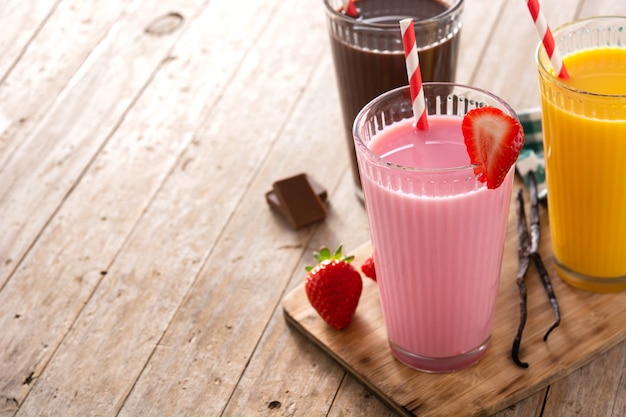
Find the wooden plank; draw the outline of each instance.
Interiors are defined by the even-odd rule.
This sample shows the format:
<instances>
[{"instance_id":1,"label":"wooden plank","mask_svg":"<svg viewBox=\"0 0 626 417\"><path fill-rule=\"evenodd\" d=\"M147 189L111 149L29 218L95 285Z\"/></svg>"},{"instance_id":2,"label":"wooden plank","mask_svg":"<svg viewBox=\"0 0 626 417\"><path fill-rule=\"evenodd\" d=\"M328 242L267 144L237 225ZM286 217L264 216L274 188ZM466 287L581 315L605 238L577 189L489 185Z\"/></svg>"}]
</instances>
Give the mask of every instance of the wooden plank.
<instances>
[{"instance_id":1,"label":"wooden plank","mask_svg":"<svg viewBox=\"0 0 626 417\"><path fill-rule=\"evenodd\" d=\"M235 110L243 92L254 87L255 95L268 94L275 90L290 91L295 87L315 93L316 103L299 102L304 98L270 109L259 109L259 123L241 127L241 141L263 140L253 135L271 136L276 139L271 156L265 156L222 235L221 243L214 248L206 265L163 339L162 346L172 346L186 339L182 353L158 347L121 412L121 416L182 414L193 415L219 415L226 406L264 331L277 306L301 252L318 225L295 231L281 218L268 208L264 201L264 193L271 188L271 181L303 171L310 173L328 188L332 205L334 183L342 172L347 174L348 161L344 144L324 135L327 119L315 109L329 107L327 98L318 92L319 82L311 81L311 74L318 66L322 49L328 48L322 15L317 19L310 18L310 11L318 5L312 0L305 2L283 3L262 37L258 41L250 58L253 62L261 56L267 57L262 64L246 67L256 75L255 81L248 78L251 73L247 71L239 75L243 85L229 92L224 104L232 116L222 122L229 125L240 120ZM282 121L290 119L291 111L284 111L284 105L296 106L317 119L319 130L299 129L312 125L289 124L267 129L275 119L270 114L282 114ZM327 170L318 170L316 158L310 158L331 139L343 157L343 163ZM247 410L258 409L265 413L276 398L272 396L245 406ZM287 34L295 32L304 19L311 31L305 39L291 39ZM328 380L334 391L343 372L337 368L334 374L324 374L318 384ZM332 112L333 123L341 123L340 112ZM259 280L259 264L269 274ZM267 376L278 375L280 382L285 382L277 368ZM272 361L272 366L282 367L288 361ZM307 395L293 385L293 395ZM278 77L275 72L282 64L287 66ZM312 361L320 357L313 351L308 354ZM284 82L288 86L297 79L299 83L285 90ZM272 346L280 346L281 340L272 340ZM275 39L283 39L284 44L276 45ZM163 381L157 388L152 381ZM236 331L237 336L222 336ZM292 56L289 62L282 60L286 56ZM257 236L269 236L266 241Z\"/></svg>"},{"instance_id":2,"label":"wooden plank","mask_svg":"<svg viewBox=\"0 0 626 417\"><path fill-rule=\"evenodd\" d=\"M46 22L49 16L54 10L60 0L49 0L25 2L22 0L5 0L0 7L0 26L2 29L2 35L0 38L0 81L4 80L10 72L12 68L27 48L32 39Z\"/></svg>"},{"instance_id":3,"label":"wooden plank","mask_svg":"<svg viewBox=\"0 0 626 417\"><path fill-rule=\"evenodd\" d=\"M206 69L230 52L244 60L216 65L229 76L227 87L218 89L220 119L204 112L204 123L193 132L193 141L115 259L98 288L45 369L43 378L36 384L19 412L32 415L44 409L53 414L117 413L134 415L183 413L188 407L196 411L190 414L214 414L211 410L223 407L262 332L281 295L270 282L251 281L258 272L258 265L277 248L261 247L249 259L242 256L259 242L249 220L258 217L259 203L264 204L262 191L249 183L281 129L283 122L309 80L301 68L314 68L321 42L318 36L294 39L293 35L308 12L300 3L244 2L235 9L229 0L213 0L178 44L177 60L169 63L167 73L153 82L125 121L110 143L103 150L103 155L114 154L124 139L151 128L134 122L166 119L177 123L162 130L158 140L172 140L171 134L184 135L176 128L190 108L204 108L214 74ZM177 323L171 325L169 337L161 338L206 259L208 263L198 288L188 294ZM282 239L289 258L311 231ZM230 41L219 47L212 43L204 56L198 54L198 44L229 34ZM85 174L97 176L113 196L118 183L94 170ZM246 38L231 28L236 18L249 23ZM173 95L178 90L193 102L188 103L168 95L166 101L157 99L166 92ZM285 276L282 263L274 265L277 279ZM240 201L246 201L245 212L235 211ZM285 66L287 57L303 66ZM267 106L257 107L259 97L266 97ZM132 178L128 167L117 176ZM71 379L83 381L77 393ZM80 183L75 194L87 193ZM261 229L272 223L253 223ZM213 247L218 237L224 245ZM137 381L142 371L150 375ZM241 331L242 337L226 336ZM189 83L181 88L180 79ZM93 347L85 354L84 346Z\"/></svg>"},{"instance_id":4,"label":"wooden plank","mask_svg":"<svg viewBox=\"0 0 626 417\"><path fill-rule=\"evenodd\" d=\"M315 237L309 242L304 242L298 249L301 258L296 265L289 264L282 289L288 281L290 288L302 282L305 273L304 266L313 262L312 253L323 245L335 247L341 244L349 251L362 239L368 236L367 223L362 205L356 197L348 162L349 162L338 103L331 57L326 48L319 69L279 141L259 174L259 179L296 172L303 167L329 188L329 216L315 230ZM294 338L292 332L288 331L280 310L280 304L276 304L268 326L240 380L225 411L226 415L265 414L270 403L279 408L278 413L323 416L327 414L343 378L344 371L334 363L319 355L319 351L315 347L307 346L302 338ZM268 211L268 215L274 218L273 234L279 239L285 240L292 232L284 226L284 222ZM308 155L319 154L319 149L334 149L332 153L324 152L335 164L316 165L316 158L311 159ZM289 143L296 139L300 145L297 149L290 149ZM310 131L307 127L317 123L317 129ZM306 395L315 387L316 396ZM352 230L351 234L340 233L346 229ZM277 164L279 172L271 174ZM345 213L350 213L347 226Z\"/></svg>"},{"instance_id":5,"label":"wooden plank","mask_svg":"<svg viewBox=\"0 0 626 417\"><path fill-rule=\"evenodd\" d=\"M343 381L327 417L366 416L391 417L397 416L397 413L380 400L378 396L351 375L349 373Z\"/></svg>"},{"instance_id":6,"label":"wooden plank","mask_svg":"<svg viewBox=\"0 0 626 417\"><path fill-rule=\"evenodd\" d=\"M614 406L612 410L612 417L626 416L626 395L622 394L626 392L626 377L623 373L617 389L617 393L615 396L615 401ZM594 380L602 377L604 369L600 370L596 370L594 377L593 375ZM626 350L626 343L622 342L621 346L615 349L620 349L623 357ZM622 373L626 368L626 366L622 366ZM613 366L611 363L609 366Z\"/></svg>"},{"instance_id":7,"label":"wooden plank","mask_svg":"<svg viewBox=\"0 0 626 417\"><path fill-rule=\"evenodd\" d=\"M516 403L493 415L493 417L519 417L538 416L542 416L543 405L546 394L549 389L549 387L539 391L536 393Z\"/></svg>"},{"instance_id":8,"label":"wooden plank","mask_svg":"<svg viewBox=\"0 0 626 417\"><path fill-rule=\"evenodd\" d=\"M0 173L19 147L29 140L35 127L43 118L66 85L72 78L98 43L106 36L130 0L96 1L87 2L48 0L39 1L5 0L0 7L0 25L3 29L3 35L0 39L0 79L2 83L0 90L0 103L12 123L5 134L0 135Z\"/></svg>"},{"instance_id":9,"label":"wooden plank","mask_svg":"<svg viewBox=\"0 0 626 417\"><path fill-rule=\"evenodd\" d=\"M62 166L55 166L58 155L44 156L43 162L55 168L46 174L58 179L77 178L86 163L104 142L109 141L82 179L82 183L70 194L15 273L0 293L0 326L9 336L0 339L0 415L12 415L43 371L49 360L118 253L130 233L184 149L193 139L194 130L219 97L221 89L229 83L230 73L224 69L238 63L245 51L237 53L241 39L228 41L224 36L223 48L209 52L193 43L193 51L182 52L178 59L165 59L178 35L155 37L143 33L143 29L155 19L172 10L166 3L145 2L120 20L110 39L104 40L96 57L82 68L82 77L77 77L53 116L39 130L43 139L57 139L59 149L74 144ZM52 183L44 187L37 187L38 176L21 178L24 191L12 191L13 202L1 199L2 223L25 213L9 209L44 200L40 193L55 192L60 200L68 190ZM164 64L163 81L156 88L145 90L137 112L126 112L159 66ZM177 1L176 7L190 22L204 1ZM171 87L179 71L187 67L196 71L179 72L198 83ZM221 58L219 64L192 67L186 64L200 54L212 61ZM65 126L64 134L53 135L58 126L75 121L76 126ZM125 117L126 123L117 129L120 117ZM70 374L77 364L73 362L68 368ZM88 105L84 97L92 97ZM109 139L115 128L117 133Z\"/></svg>"},{"instance_id":10,"label":"wooden plank","mask_svg":"<svg viewBox=\"0 0 626 417\"><path fill-rule=\"evenodd\" d=\"M508 2L505 0L464 0L463 22L459 52L459 60L457 70L457 77L456 82L464 84L472 84L477 70L477 66L483 59L485 53L485 49L491 44L492 32L495 25L504 9L508 7Z\"/></svg>"},{"instance_id":11,"label":"wooden plank","mask_svg":"<svg viewBox=\"0 0 626 417\"><path fill-rule=\"evenodd\" d=\"M544 417L575 415L611 416L616 417L625 415L624 402L625 393L624 384L626 373L626 342L622 342L607 353L583 368L576 371L568 378L551 385L549 397L544 410Z\"/></svg>"},{"instance_id":12,"label":"wooden plank","mask_svg":"<svg viewBox=\"0 0 626 417\"><path fill-rule=\"evenodd\" d=\"M582 6L578 17L581 18L606 15L621 16L626 16L626 3L612 0L581 0Z\"/></svg>"},{"instance_id":13,"label":"wooden plank","mask_svg":"<svg viewBox=\"0 0 626 417\"><path fill-rule=\"evenodd\" d=\"M491 344L486 355L477 365L457 373L436 375L414 371L394 360L388 349L375 285L366 280L364 295L352 325L343 332L332 331L308 304L302 287L297 288L286 297L284 306L288 320L385 399L400 413L408 415L444 415L467 416L493 414L534 393L586 364L626 338L626 330L622 324L626 318L626 293L606 294L594 294L574 289L557 278L554 272L550 253L548 225L543 221L541 251L552 275L554 288L559 300L563 320L561 325L544 344L542 337L552 320L552 313L543 288L532 268L527 280L529 316L522 344L521 358L531 364L528 370L517 368L510 359L511 343L516 331L519 318L519 298L514 280L517 268L517 239L513 214L511 210L498 303ZM358 250L356 261L365 259L370 250L369 245Z\"/></svg>"},{"instance_id":14,"label":"wooden plank","mask_svg":"<svg viewBox=\"0 0 626 417\"><path fill-rule=\"evenodd\" d=\"M128 71L126 65L136 61L131 56L112 59L110 67L106 62L117 48L103 40L130 0L109 1L99 0L91 2L69 1L61 3L32 41L0 89L0 104L12 123L0 137L0 201L4 201L0 208L0 289L59 205L86 165L145 83L153 69ZM70 81L86 95L63 96L61 92ZM102 119L104 130L98 136L95 131L102 126L93 126L94 115L108 113L110 117ZM92 145L93 151L76 152L78 148ZM80 67L93 69L86 74L78 72ZM100 42L100 46L85 65L85 61ZM74 174L64 175L72 169Z\"/></svg>"},{"instance_id":15,"label":"wooden plank","mask_svg":"<svg viewBox=\"0 0 626 417\"><path fill-rule=\"evenodd\" d=\"M59 0L51 0L32 2L25 2L17 0L5 0L0 7L0 28L2 28L2 36L0 36L0 88L27 48L32 39L46 22L49 16L54 10ZM0 172L3 165L2 161L7 159L15 144L12 135L3 132L14 122L19 125L19 121L14 121L5 109L6 104L0 101Z\"/></svg>"},{"instance_id":16,"label":"wooden plank","mask_svg":"<svg viewBox=\"0 0 626 417\"><path fill-rule=\"evenodd\" d=\"M379 396L351 374L347 374L333 402L329 416L348 416L352 415L357 416L369 415L382 416L395 416L399 414L381 400ZM544 399L549 388L546 388L512 405L493 415L495 417L517 417L540 416L543 408ZM615 414L616 417L621 414Z\"/></svg>"},{"instance_id":17,"label":"wooden plank","mask_svg":"<svg viewBox=\"0 0 626 417\"><path fill-rule=\"evenodd\" d=\"M502 10L483 56L479 67L472 81L472 85L485 89L502 98L518 111L526 108L539 106L538 78L536 66L535 51L540 39L524 1L508 1ZM575 15L578 4L581 0L561 0L559 1L545 1L541 3L542 10L552 27L571 20ZM516 75L514 80L507 76L508 73Z\"/></svg>"}]
</instances>

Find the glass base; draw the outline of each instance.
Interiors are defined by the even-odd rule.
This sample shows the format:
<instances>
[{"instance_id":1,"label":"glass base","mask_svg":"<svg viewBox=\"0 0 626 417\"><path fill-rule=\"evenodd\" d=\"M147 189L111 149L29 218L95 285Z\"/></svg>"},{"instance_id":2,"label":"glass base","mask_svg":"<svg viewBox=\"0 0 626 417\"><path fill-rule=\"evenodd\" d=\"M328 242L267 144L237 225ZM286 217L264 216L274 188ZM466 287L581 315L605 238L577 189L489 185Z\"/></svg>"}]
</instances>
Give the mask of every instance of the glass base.
<instances>
[{"instance_id":1,"label":"glass base","mask_svg":"<svg viewBox=\"0 0 626 417\"><path fill-rule=\"evenodd\" d=\"M457 371L468 367L476 363L486 352L490 338L487 338L483 343L476 348L463 354L456 356L439 358L425 357L407 351L400 347L390 340L389 343L393 355L401 362L410 367L420 371L431 373L444 373Z\"/></svg>"},{"instance_id":2,"label":"glass base","mask_svg":"<svg viewBox=\"0 0 626 417\"><path fill-rule=\"evenodd\" d=\"M626 290L626 276L607 278L594 277L578 273L570 269L565 266L555 258L555 269L560 278L567 283L577 288L592 292L618 292Z\"/></svg>"}]
</instances>

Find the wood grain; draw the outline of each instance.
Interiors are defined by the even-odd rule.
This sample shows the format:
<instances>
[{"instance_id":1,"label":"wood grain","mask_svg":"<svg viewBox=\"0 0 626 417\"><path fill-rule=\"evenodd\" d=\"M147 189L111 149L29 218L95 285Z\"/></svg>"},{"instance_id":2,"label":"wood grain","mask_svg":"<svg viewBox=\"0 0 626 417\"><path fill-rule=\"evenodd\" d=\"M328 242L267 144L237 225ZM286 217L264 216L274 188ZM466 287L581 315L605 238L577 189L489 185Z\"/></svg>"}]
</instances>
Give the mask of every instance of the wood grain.
<instances>
[{"instance_id":1,"label":"wood grain","mask_svg":"<svg viewBox=\"0 0 626 417\"><path fill-rule=\"evenodd\" d=\"M0 150L0 198L5 201L0 207L0 216L6 224L0 237L0 288L4 284L37 237L79 179L87 166L115 130L120 121L151 78L155 69L163 60L176 37L157 38L141 35L148 18L162 13L163 6L152 4L139 9L145 14L135 13L123 14L130 1L64 2L57 9L6 80L6 87L0 90L0 102L14 122L2 136L7 138L6 148ZM91 19L98 9L98 19ZM138 38L136 42L128 43L128 39ZM77 42L65 42L69 37ZM68 22L82 22L78 26Z\"/></svg>"},{"instance_id":2,"label":"wood grain","mask_svg":"<svg viewBox=\"0 0 626 417\"><path fill-rule=\"evenodd\" d=\"M4 85L0 90L0 108L6 114L8 119L14 126L4 134L0 130L0 171L2 171L4 163L8 160L19 142L18 133L24 122L22 118L24 114L18 112L33 111L29 107L23 108L17 108L11 100L18 98L11 95L7 96L3 95L6 90L12 88L7 86L7 82L13 69L17 67L19 72L24 68L20 64L29 46L37 36L56 6L59 0L43 0L38 2L4 1L0 7L0 25L2 32L0 39L0 85ZM19 88L13 91L18 94ZM37 79L30 82L36 83Z\"/></svg>"},{"instance_id":3,"label":"wood grain","mask_svg":"<svg viewBox=\"0 0 626 417\"><path fill-rule=\"evenodd\" d=\"M325 245L335 247L342 243L347 248L354 248L368 236L367 221L361 204L355 196L347 158L347 148L336 135L331 134L334 128L341 123L340 113L328 104L329 97L324 96L308 95L302 98L286 128L288 134L276 145L288 149L288 159L272 155L262 169L270 174L274 168L282 172L291 172L304 165L329 191L329 212L325 222L314 226L315 234L310 235L296 248L282 248L280 252L297 249L300 254L297 264L288 264L287 288L292 289L301 283L305 272L304 267L312 262L311 252ZM247 367L225 410L225 415L245 415L247 410L252 410L252 414L263 415L270 413L285 415L325 416L334 405L333 401L345 376L345 371L329 358L320 356L321 351L301 337L294 337L294 332L290 331L283 319L280 299L273 314L270 326L256 348L254 356ZM345 156L344 163L338 164L331 170L322 170L307 156L321 148L335 148L338 153ZM329 56L325 56L309 84L313 90L320 89L334 81L334 75ZM321 124L315 132L302 132L301 127L315 123L318 118L334 120L338 123ZM281 219L273 214L271 222L283 228L290 227ZM291 148L290 144L293 139L303 144L304 153ZM320 394L315 396L306 395L311 386ZM344 227L351 227L351 234L337 233ZM349 226L341 213L350 213ZM273 402L276 408L270 410L269 405ZM275 245L288 243L279 240ZM291 375L287 379L280 376L286 374ZM381 405L375 397L372 401ZM341 179L337 185L336 178Z\"/></svg>"},{"instance_id":4,"label":"wood grain","mask_svg":"<svg viewBox=\"0 0 626 417\"><path fill-rule=\"evenodd\" d=\"M486 47L482 58L471 81L473 85L484 88L502 98L514 108L520 110L531 107L538 107L540 103L535 54L536 49L539 42L539 36L524 1L508 1L502 11L497 22L489 36L489 41ZM541 9L552 26L559 25L574 18L580 0L541 1ZM507 75L513 71L517 75L513 78Z\"/></svg>"},{"instance_id":5,"label":"wood grain","mask_svg":"<svg viewBox=\"0 0 626 417\"><path fill-rule=\"evenodd\" d=\"M63 415L141 416L146 415L390 416L399 414L324 351L286 323L281 305L285 295L301 285L305 266L322 244L354 249L370 238L365 213L354 193L322 3L318 0L279 1L231 0L1 0L0 5L0 107L11 120L0 139L0 417ZM457 80L501 94L519 110L536 105L533 52L538 40L523 4L504 0L466 0ZM612 417L626 415L625 341L596 360L497 413L497 417L607 414ZM264 195L274 180L306 170L329 190L329 214L325 221L296 232L265 206ZM550 20L601 13L625 14L626 3L609 0L568 0L543 4ZM543 330L551 313L545 299L539 296L534 307L542 309L536 325Z\"/></svg>"},{"instance_id":6,"label":"wood grain","mask_svg":"<svg viewBox=\"0 0 626 417\"><path fill-rule=\"evenodd\" d=\"M493 334L487 354L477 365L456 373L436 375L413 371L394 359L389 351L381 315L376 284L366 279L363 295L352 324L343 332L334 331L323 322L309 304L302 286L291 291L283 301L286 319L385 400L398 412L406 415L433 416L441 415L472 416L493 414L535 393L549 384L562 378L605 352L625 339L626 333L623 323L626 318L626 293L606 294L594 294L575 289L557 278L553 270L545 212L543 218L541 251L551 273L562 314L562 323L545 343L542 338L554 317L535 269L531 268L527 277L528 293L528 320L522 343L521 357L531 365L527 370L517 367L510 358L511 345L519 319L519 298L515 281L517 266L517 238L514 228L514 219L510 216ZM355 264L359 265L372 251L368 243L356 250ZM617 368L616 375L621 375L624 368Z\"/></svg>"},{"instance_id":7,"label":"wood grain","mask_svg":"<svg viewBox=\"0 0 626 417\"><path fill-rule=\"evenodd\" d=\"M169 83L148 91L135 112L128 112L128 107L136 103L137 97L167 56L176 36L161 38L143 35L143 29L152 19L162 14L164 5L150 2L119 19L117 28L101 45L98 56L84 64L71 89L65 92L31 144L25 145L20 152L45 142L55 151L30 153L42 166L34 165L22 157L15 163L25 169L25 174L17 176L11 200L2 205L3 222L21 225L19 238L1 237L9 250L1 253L8 256L13 251L29 252L0 294L0 326L13 337L0 339L0 349L8 354L0 356L0 385L4 397L13 399L10 404L21 404L46 366L57 349L97 286L106 276L120 249L176 162L182 150L191 142L193 129L203 118L204 113L189 111L196 95L182 87L174 89ZM126 293L124 285L114 289L110 297L104 297L100 306L110 303L123 293L131 299L137 295L138 280L158 276L149 267L145 275L137 276L135 260L143 256L130 250L130 261L121 272L109 271L117 279L129 278ZM65 397L40 384L38 393L24 409L33 414L42 407L53 411L53 396L66 409ZM70 376L79 374L74 365L83 355L76 354L61 369L60 381L71 383ZM204 2L191 0L176 3L182 14L191 15ZM220 86L206 84L206 98L218 96L213 90ZM0 405L0 415L12 415L15 407ZM127 38L136 36L140 38L125 49ZM126 125L118 127L119 118L126 118ZM146 335L140 331L135 335L145 341ZM88 106L84 100L85 95L93 99ZM83 175L87 165L92 161L91 170ZM80 177L82 185L71 189ZM80 239L74 239L72 230L80 234ZM64 393L74 398L75 392L70 390ZM214 77L224 85L226 79ZM155 227L162 226L164 222L156 221ZM47 219L53 215L55 219L46 224ZM164 90L169 94L169 101L165 99ZM92 122L99 116L100 124ZM93 334L96 340L103 335ZM45 233L39 230L47 225Z\"/></svg>"}]
</instances>

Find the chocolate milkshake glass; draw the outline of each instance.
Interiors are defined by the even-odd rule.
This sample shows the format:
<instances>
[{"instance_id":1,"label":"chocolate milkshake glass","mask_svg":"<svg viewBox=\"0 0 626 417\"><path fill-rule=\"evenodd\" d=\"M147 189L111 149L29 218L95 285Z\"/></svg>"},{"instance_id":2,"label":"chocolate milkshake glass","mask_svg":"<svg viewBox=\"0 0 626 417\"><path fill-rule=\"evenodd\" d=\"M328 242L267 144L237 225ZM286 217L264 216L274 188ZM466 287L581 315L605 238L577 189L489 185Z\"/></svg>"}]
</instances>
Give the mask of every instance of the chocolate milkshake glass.
<instances>
[{"instance_id":1,"label":"chocolate milkshake glass","mask_svg":"<svg viewBox=\"0 0 626 417\"><path fill-rule=\"evenodd\" d=\"M455 81L463 0L356 0L355 4L359 13L357 19L343 14L343 0L324 0L345 129L345 139L349 147L353 177L355 182L357 195L362 199L362 192L352 134L352 127L356 116L363 107L373 99L385 92L408 84L407 73L399 21L404 18L413 18L422 77L424 82L435 81Z\"/></svg>"}]
</instances>

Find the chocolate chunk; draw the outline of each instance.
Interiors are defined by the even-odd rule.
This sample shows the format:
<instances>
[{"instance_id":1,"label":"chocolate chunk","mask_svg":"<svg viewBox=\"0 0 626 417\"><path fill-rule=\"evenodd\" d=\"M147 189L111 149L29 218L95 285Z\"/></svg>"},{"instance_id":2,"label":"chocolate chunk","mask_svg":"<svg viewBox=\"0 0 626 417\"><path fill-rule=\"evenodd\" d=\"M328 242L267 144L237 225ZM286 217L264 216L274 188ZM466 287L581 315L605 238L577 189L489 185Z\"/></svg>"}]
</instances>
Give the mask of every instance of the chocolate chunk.
<instances>
[{"instance_id":1,"label":"chocolate chunk","mask_svg":"<svg viewBox=\"0 0 626 417\"><path fill-rule=\"evenodd\" d=\"M310 177L303 173L295 176L277 181L273 185L273 190L266 193L266 199L269 205L280 213L287 219L294 229L296 229L324 219L326 215L326 208L323 202L327 197L326 191L320 184L316 182Z\"/></svg>"},{"instance_id":2,"label":"chocolate chunk","mask_svg":"<svg viewBox=\"0 0 626 417\"><path fill-rule=\"evenodd\" d=\"M326 189L313 178L309 175L307 175L307 179L312 188L321 200L324 203L327 199L327 193Z\"/></svg>"},{"instance_id":3,"label":"chocolate chunk","mask_svg":"<svg viewBox=\"0 0 626 417\"><path fill-rule=\"evenodd\" d=\"M327 200L327 190L318 182L314 178L307 174L307 179L309 183L314 191L318 196L323 203ZM271 191L266 192L266 200L270 207L283 214L283 211L277 196L273 190L269 190Z\"/></svg>"}]
</instances>

